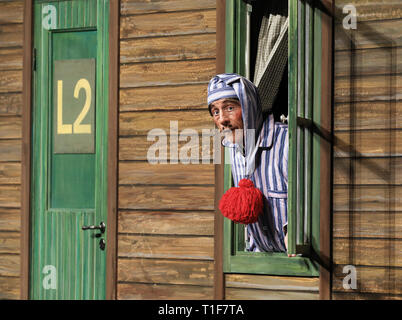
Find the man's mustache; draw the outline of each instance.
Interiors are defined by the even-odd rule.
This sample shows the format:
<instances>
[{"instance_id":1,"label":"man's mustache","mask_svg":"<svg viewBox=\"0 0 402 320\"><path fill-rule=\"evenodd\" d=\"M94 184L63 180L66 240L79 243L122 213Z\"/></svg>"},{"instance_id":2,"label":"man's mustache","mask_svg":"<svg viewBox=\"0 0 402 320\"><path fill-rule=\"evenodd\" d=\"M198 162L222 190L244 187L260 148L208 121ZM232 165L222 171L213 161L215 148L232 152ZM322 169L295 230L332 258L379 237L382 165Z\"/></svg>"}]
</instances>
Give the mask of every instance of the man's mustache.
<instances>
[{"instance_id":1,"label":"man's mustache","mask_svg":"<svg viewBox=\"0 0 402 320\"><path fill-rule=\"evenodd\" d=\"M244 129L242 128L226 128L224 129L220 129L220 132L232 132L237 130L241 131Z\"/></svg>"}]
</instances>

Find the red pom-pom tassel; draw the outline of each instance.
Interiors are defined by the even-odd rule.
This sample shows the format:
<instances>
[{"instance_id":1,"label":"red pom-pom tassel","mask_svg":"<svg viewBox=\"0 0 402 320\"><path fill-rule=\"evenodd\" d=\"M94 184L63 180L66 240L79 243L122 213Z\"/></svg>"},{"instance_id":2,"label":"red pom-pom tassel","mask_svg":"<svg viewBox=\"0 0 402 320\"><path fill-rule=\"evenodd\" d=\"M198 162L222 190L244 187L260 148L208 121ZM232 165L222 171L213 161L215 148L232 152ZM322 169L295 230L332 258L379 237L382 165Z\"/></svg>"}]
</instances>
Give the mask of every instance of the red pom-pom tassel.
<instances>
[{"instance_id":1,"label":"red pom-pom tassel","mask_svg":"<svg viewBox=\"0 0 402 320\"><path fill-rule=\"evenodd\" d=\"M242 179L239 183L239 187L231 187L222 197L219 204L219 208L222 214L226 217L237 223L248 224L256 222L263 209L263 196L261 191L255 187L252 181L248 179Z\"/></svg>"}]
</instances>

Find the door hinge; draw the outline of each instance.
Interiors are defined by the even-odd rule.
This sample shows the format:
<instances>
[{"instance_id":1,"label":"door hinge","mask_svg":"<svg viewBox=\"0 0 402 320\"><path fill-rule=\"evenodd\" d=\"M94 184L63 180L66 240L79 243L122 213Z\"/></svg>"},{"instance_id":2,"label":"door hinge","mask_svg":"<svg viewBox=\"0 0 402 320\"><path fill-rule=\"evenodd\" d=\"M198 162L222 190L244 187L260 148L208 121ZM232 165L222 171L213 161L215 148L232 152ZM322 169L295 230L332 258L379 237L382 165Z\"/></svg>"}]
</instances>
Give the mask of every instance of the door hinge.
<instances>
[{"instance_id":1,"label":"door hinge","mask_svg":"<svg viewBox=\"0 0 402 320\"><path fill-rule=\"evenodd\" d=\"M36 51L37 53L36 48L33 48L32 59L32 70L35 71L36 71L37 56Z\"/></svg>"}]
</instances>

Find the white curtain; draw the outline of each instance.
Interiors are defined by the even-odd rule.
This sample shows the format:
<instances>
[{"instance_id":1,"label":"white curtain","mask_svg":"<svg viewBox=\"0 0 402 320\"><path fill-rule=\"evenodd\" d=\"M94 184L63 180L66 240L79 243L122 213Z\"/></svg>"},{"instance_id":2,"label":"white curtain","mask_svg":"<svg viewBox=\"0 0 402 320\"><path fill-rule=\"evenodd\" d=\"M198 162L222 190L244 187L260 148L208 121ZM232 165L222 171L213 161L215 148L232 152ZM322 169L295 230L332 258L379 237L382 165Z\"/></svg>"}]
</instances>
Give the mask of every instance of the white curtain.
<instances>
[{"instance_id":1,"label":"white curtain","mask_svg":"<svg viewBox=\"0 0 402 320\"><path fill-rule=\"evenodd\" d=\"M261 25L259 34L257 54L254 75L254 83L258 88L261 100L263 111L271 110L274 101L278 91L285 67L286 67L288 55L288 17L278 14L269 14L268 17L264 15Z\"/></svg>"}]
</instances>

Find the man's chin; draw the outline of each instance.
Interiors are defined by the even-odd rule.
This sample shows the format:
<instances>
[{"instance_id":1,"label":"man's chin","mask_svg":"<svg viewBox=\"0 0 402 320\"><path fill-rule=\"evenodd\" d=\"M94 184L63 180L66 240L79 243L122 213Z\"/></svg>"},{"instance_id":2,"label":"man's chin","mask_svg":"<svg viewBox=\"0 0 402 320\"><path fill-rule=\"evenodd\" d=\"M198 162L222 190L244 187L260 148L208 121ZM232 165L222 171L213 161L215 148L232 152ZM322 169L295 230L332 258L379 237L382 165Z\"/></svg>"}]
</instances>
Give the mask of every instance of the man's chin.
<instances>
[{"instance_id":1,"label":"man's chin","mask_svg":"<svg viewBox=\"0 0 402 320\"><path fill-rule=\"evenodd\" d=\"M243 139L243 131L241 130L225 130L223 131L225 139L230 142L233 143L241 144L241 143Z\"/></svg>"}]
</instances>

